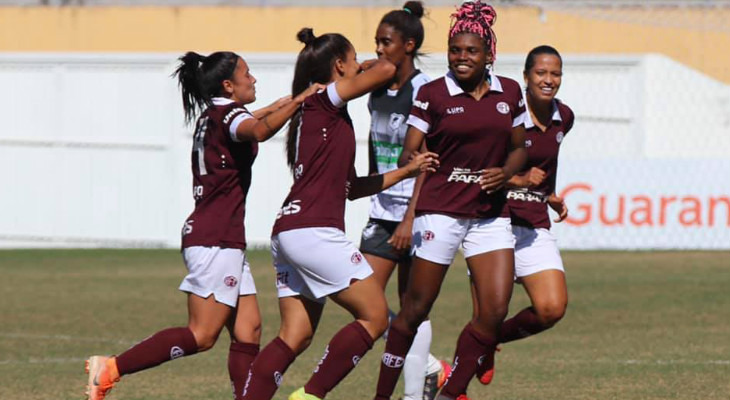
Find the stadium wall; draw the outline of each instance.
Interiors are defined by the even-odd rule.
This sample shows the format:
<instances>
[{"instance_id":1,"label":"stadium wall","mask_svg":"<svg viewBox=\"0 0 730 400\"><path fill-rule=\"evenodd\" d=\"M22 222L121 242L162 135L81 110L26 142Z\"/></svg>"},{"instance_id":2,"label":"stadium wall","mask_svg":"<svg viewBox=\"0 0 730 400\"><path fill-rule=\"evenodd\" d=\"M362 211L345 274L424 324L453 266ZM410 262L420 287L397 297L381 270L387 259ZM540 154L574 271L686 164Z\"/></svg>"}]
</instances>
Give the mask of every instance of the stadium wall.
<instances>
[{"instance_id":1,"label":"stadium wall","mask_svg":"<svg viewBox=\"0 0 730 400\"><path fill-rule=\"evenodd\" d=\"M374 30L380 18L390 8L374 7L163 7L157 6L111 7L0 7L0 52L179 52L191 49L206 51L225 49L238 49L244 53L296 52L301 48L294 38L297 31L304 26L313 26L318 33L331 31L344 33L360 52L372 51ZM499 53L504 54L524 54L537 44L549 43L567 54L663 54L725 83L730 83L730 52L717 50L730 48L730 6L711 7L712 2L703 2L696 7L656 7L649 3L642 7L561 7L550 2L538 2L544 7L498 6L498 19L495 29L499 39ZM444 52L450 13L454 7L433 7L424 23L427 32L423 50L430 53Z\"/></svg>"},{"instance_id":2,"label":"stadium wall","mask_svg":"<svg viewBox=\"0 0 730 400\"><path fill-rule=\"evenodd\" d=\"M177 53L137 54L126 53L0 53L0 87L13 96L0 96L0 116L7 125L0 132L0 169L5 171L0 208L0 247L178 247L180 227L192 207L190 164L191 129L183 124L179 96L171 75ZM730 86L661 55L625 56L565 56L565 78L560 97L577 112L576 126L564 141L557 190L564 195L571 210L570 220L554 227L562 248L577 249L730 249L730 139ZM263 144L254 169L253 189L248 201L247 232L252 245L266 245L277 210L292 183L284 160L283 135ZM265 105L289 91L295 54L247 54L252 71L259 79L257 107ZM358 138L357 170L366 173L366 142L369 120L363 98L349 105ZM349 203L346 218L349 238L356 241L367 219L368 199ZM501 54L497 72L520 80L523 55ZM444 54L435 54L423 59L422 68L434 78L445 72Z\"/></svg>"}]
</instances>

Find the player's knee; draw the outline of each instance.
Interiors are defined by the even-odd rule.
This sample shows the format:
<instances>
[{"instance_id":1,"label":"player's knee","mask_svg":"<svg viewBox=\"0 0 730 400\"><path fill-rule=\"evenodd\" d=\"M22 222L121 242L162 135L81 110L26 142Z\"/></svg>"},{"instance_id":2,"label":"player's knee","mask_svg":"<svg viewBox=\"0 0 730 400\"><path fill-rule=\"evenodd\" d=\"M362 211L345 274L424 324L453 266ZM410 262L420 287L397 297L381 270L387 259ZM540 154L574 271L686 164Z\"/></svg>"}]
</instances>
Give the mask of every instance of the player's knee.
<instances>
[{"instance_id":1,"label":"player's knee","mask_svg":"<svg viewBox=\"0 0 730 400\"><path fill-rule=\"evenodd\" d=\"M313 332L307 332L292 330L280 330L279 336L290 348L297 356L303 352L311 345L313 337Z\"/></svg>"},{"instance_id":2,"label":"player's knee","mask_svg":"<svg viewBox=\"0 0 730 400\"><path fill-rule=\"evenodd\" d=\"M235 341L243 343L260 343L260 340L262 332L262 327L260 321L253 321L250 323L237 325L234 330L234 334L233 334Z\"/></svg>"},{"instance_id":3,"label":"player's knee","mask_svg":"<svg viewBox=\"0 0 730 400\"><path fill-rule=\"evenodd\" d=\"M430 309L430 305L422 301L412 302L408 308L402 312L404 319L410 330L415 332L420 324L426 319L429 313Z\"/></svg>"},{"instance_id":4,"label":"player's knee","mask_svg":"<svg viewBox=\"0 0 730 400\"><path fill-rule=\"evenodd\" d=\"M197 344L198 352L203 352L209 350L214 346L217 341L220 332L212 332L203 330L199 330L191 329L195 338L196 344Z\"/></svg>"},{"instance_id":5,"label":"player's knee","mask_svg":"<svg viewBox=\"0 0 730 400\"><path fill-rule=\"evenodd\" d=\"M562 319L565 313L567 306L566 302L556 301L546 301L534 306L535 311L541 323L546 327L550 327L554 325Z\"/></svg>"}]
</instances>

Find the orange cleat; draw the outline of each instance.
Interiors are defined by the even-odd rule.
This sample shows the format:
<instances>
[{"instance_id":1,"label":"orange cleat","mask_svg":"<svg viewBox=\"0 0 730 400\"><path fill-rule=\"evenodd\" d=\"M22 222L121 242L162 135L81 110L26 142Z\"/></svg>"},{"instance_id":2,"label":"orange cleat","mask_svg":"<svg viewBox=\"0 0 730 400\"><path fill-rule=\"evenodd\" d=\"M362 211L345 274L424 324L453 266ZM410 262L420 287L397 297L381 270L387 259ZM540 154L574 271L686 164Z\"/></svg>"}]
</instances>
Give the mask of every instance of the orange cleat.
<instances>
[{"instance_id":1,"label":"orange cleat","mask_svg":"<svg viewBox=\"0 0 730 400\"><path fill-rule=\"evenodd\" d=\"M116 358L104 356L91 356L86 362L85 370L88 375L88 381L86 395L88 400L103 400L106 396L120 379L116 364Z\"/></svg>"},{"instance_id":2,"label":"orange cleat","mask_svg":"<svg viewBox=\"0 0 730 400\"><path fill-rule=\"evenodd\" d=\"M486 356L485 356L478 366L477 373L480 382L484 385L489 385L493 379L494 376L495 354L494 352ZM502 351L499 347L495 348L495 352Z\"/></svg>"},{"instance_id":3,"label":"orange cleat","mask_svg":"<svg viewBox=\"0 0 730 400\"><path fill-rule=\"evenodd\" d=\"M455 400L469 400L469 398L465 395L467 394L461 394L463 395L459 395Z\"/></svg>"},{"instance_id":4,"label":"orange cleat","mask_svg":"<svg viewBox=\"0 0 730 400\"><path fill-rule=\"evenodd\" d=\"M441 369L438 374L437 388L442 388L451 373L451 365L445 361L443 360L438 360L441 365Z\"/></svg>"}]
</instances>

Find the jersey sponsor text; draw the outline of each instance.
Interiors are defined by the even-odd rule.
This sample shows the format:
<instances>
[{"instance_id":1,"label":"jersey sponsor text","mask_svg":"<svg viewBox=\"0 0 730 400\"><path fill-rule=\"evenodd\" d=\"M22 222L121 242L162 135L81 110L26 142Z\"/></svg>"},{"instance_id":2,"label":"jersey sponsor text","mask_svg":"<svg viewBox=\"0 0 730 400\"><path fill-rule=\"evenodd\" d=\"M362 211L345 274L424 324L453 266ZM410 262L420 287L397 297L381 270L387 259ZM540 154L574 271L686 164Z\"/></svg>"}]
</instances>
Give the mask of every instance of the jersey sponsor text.
<instances>
[{"instance_id":1,"label":"jersey sponsor text","mask_svg":"<svg viewBox=\"0 0 730 400\"><path fill-rule=\"evenodd\" d=\"M478 183L482 172L481 170L477 171L472 171L468 168L463 168L455 167L446 182L458 182L470 184L471 183Z\"/></svg>"}]
</instances>

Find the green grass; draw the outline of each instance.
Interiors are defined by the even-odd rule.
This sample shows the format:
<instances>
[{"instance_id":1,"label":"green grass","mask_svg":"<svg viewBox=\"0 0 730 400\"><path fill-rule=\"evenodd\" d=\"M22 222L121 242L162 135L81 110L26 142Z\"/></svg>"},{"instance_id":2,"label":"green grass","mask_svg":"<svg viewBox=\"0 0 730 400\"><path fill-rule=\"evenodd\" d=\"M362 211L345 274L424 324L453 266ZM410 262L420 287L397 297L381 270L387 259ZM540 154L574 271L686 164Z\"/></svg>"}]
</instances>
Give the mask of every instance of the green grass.
<instances>
[{"instance_id":1,"label":"green grass","mask_svg":"<svg viewBox=\"0 0 730 400\"><path fill-rule=\"evenodd\" d=\"M570 294L568 314L555 328L535 337L506 345L498 355L495 382L487 388L473 382L468 393L472 399L516 400L529 399L622 399L730 399L730 252L569 252L564 254ZM0 251L0 400L30 399L82 399L85 382L82 362L87 355L117 353L162 328L186 324L185 296L175 289L186 272L178 252L153 250ZM226 365L228 338L224 335L212 351L125 377L110 396L110 400L230 399ZM463 259L453 265L431 318L434 329L433 354L451 359L456 337L471 314ZM288 371L276 399L282 399L305 382L332 334L351 318L330 301L313 344ZM249 255L257 283L264 321L264 342L268 342L276 332L279 321L269 252L251 251ZM379 341L354 372L327 398L336 399L372 399L383 341ZM514 312L528 304L523 291L518 286L510 309Z\"/></svg>"}]
</instances>

